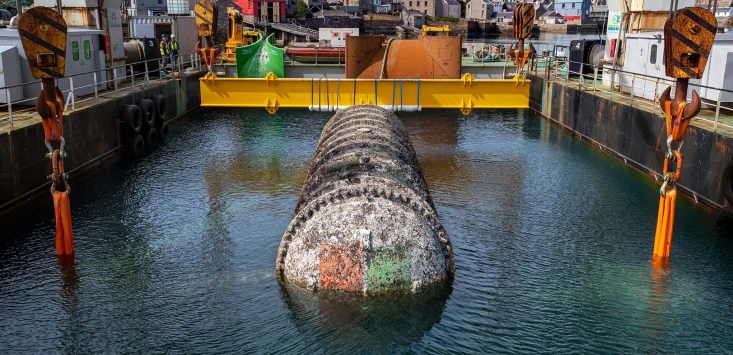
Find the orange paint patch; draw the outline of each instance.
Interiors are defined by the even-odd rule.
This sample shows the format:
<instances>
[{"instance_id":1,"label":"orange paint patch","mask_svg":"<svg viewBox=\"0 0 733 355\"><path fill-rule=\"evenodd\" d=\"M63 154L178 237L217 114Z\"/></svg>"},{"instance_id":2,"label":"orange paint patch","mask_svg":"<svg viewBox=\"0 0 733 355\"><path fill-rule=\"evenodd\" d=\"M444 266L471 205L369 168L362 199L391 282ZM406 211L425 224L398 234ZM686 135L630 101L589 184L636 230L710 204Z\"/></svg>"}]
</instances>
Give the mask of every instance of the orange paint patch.
<instances>
[{"instance_id":1,"label":"orange paint patch","mask_svg":"<svg viewBox=\"0 0 733 355\"><path fill-rule=\"evenodd\" d=\"M365 251L358 245L351 246L331 245L321 244L319 256L320 262L320 269L319 288L344 290L345 291L362 291L364 286L364 270L366 259Z\"/></svg>"}]
</instances>

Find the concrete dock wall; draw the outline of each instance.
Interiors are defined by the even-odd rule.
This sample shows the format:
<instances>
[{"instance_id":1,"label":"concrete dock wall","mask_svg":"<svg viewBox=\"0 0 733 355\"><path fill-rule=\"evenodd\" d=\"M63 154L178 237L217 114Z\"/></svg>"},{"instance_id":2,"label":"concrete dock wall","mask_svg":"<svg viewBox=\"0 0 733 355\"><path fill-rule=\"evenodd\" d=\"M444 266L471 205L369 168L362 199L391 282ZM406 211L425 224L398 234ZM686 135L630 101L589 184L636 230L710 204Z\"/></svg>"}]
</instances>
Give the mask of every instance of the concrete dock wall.
<instances>
[{"instance_id":1,"label":"concrete dock wall","mask_svg":"<svg viewBox=\"0 0 733 355\"><path fill-rule=\"evenodd\" d=\"M120 147L122 140L120 132L119 121L124 105L135 104L141 99L163 94L166 99L166 120L170 120L188 111L200 106L199 79L200 75L190 75L179 80L170 80L158 83L152 82L144 89L134 89L114 98L100 98L98 104L80 108L65 115L64 124L64 134L68 156L64 161L66 171L72 175ZM41 122L0 134L0 211L50 186L47 176L51 174L50 160L45 156L47 149L44 144L44 133ZM109 96L117 95L109 92Z\"/></svg>"},{"instance_id":2,"label":"concrete dock wall","mask_svg":"<svg viewBox=\"0 0 733 355\"><path fill-rule=\"evenodd\" d=\"M554 82L549 82L540 77L532 76L530 108L538 112L588 141L629 164L645 172L661 174L666 146L667 136L663 114L660 109L650 111L611 99L596 95L591 91L586 91ZM722 193L723 172L732 161L733 155L733 139L695 126L690 125L682 152L684 158L682 176L678 185L681 191L700 202L717 209L728 204Z\"/></svg>"}]
</instances>

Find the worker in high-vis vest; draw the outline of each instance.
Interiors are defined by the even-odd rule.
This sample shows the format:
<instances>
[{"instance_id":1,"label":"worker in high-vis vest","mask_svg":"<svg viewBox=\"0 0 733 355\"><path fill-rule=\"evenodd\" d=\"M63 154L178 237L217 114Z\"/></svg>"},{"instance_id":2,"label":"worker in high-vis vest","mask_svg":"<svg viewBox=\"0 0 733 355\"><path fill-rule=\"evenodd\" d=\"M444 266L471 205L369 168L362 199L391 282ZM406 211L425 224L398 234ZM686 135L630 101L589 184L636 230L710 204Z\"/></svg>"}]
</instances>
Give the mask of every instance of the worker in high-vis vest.
<instances>
[{"instance_id":1,"label":"worker in high-vis vest","mask_svg":"<svg viewBox=\"0 0 733 355\"><path fill-rule=\"evenodd\" d=\"M167 35L163 34L162 37L160 44L159 42L160 53L162 60L161 74L166 74L165 68L168 61L170 57L170 53L168 39Z\"/></svg>"},{"instance_id":2,"label":"worker in high-vis vest","mask_svg":"<svg viewBox=\"0 0 733 355\"><path fill-rule=\"evenodd\" d=\"M171 65L172 71L177 69L176 66L177 59L179 52L179 46L176 40L176 38L175 34L171 34L170 38L170 42L168 44L169 51L170 53Z\"/></svg>"}]
</instances>

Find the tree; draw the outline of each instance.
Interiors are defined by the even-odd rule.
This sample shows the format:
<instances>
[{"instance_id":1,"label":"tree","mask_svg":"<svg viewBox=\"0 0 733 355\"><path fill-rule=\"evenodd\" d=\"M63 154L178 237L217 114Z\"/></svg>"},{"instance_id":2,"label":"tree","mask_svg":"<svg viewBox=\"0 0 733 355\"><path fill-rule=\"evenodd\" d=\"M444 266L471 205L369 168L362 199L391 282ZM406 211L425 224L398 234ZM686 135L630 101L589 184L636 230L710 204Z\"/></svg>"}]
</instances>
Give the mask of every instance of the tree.
<instances>
[{"instance_id":1,"label":"tree","mask_svg":"<svg viewBox=\"0 0 733 355\"><path fill-rule=\"evenodd\" d=\"M304 0L298 0L297 5L297 14L298 18L303 18L307 17L308 13L310 13L309 7L308 6Z\"/></svg>"}]
</instances>

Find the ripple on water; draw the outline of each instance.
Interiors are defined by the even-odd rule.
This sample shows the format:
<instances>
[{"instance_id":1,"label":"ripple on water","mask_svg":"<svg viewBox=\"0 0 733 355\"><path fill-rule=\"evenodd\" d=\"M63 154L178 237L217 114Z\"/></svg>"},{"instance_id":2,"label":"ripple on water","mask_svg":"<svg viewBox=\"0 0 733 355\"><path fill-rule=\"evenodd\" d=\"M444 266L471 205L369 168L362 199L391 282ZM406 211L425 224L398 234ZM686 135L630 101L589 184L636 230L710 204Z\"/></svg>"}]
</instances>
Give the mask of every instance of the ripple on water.
<instances>
[{"instance_id":1,"label":"ripple on water","mask_svg":"<svg viewBox=\"0 0 733 355\"><path fill-rule=\"evenodd\" d=\"M712 217L683 199L679 202L672 261L664 268L654 268L649 261L657 205L656 186L646 178L524 110L481 111L464 118L452 111L432 111L400 115L408 129L440 217L454 244L457 271L453 282L418 294L376 298L346 297L325 293L314 294L278 285L274 275L274 259L283 232L288 225L321 130L331 114L284 110L272 117L259 110L204 110L174 125L168 144L136 162L112 161L72 181L72 202L77 252L75 264L59 263L53 254L53 214L46 196L28 203L28 207L0 217L5 229L0 242L0 353L182 352L187 353L484 353L526 352L581 353L728 352L733 346L727 331L733 308L733 257L731 240L715 233Z\"/></svg>"}]
</instances>

